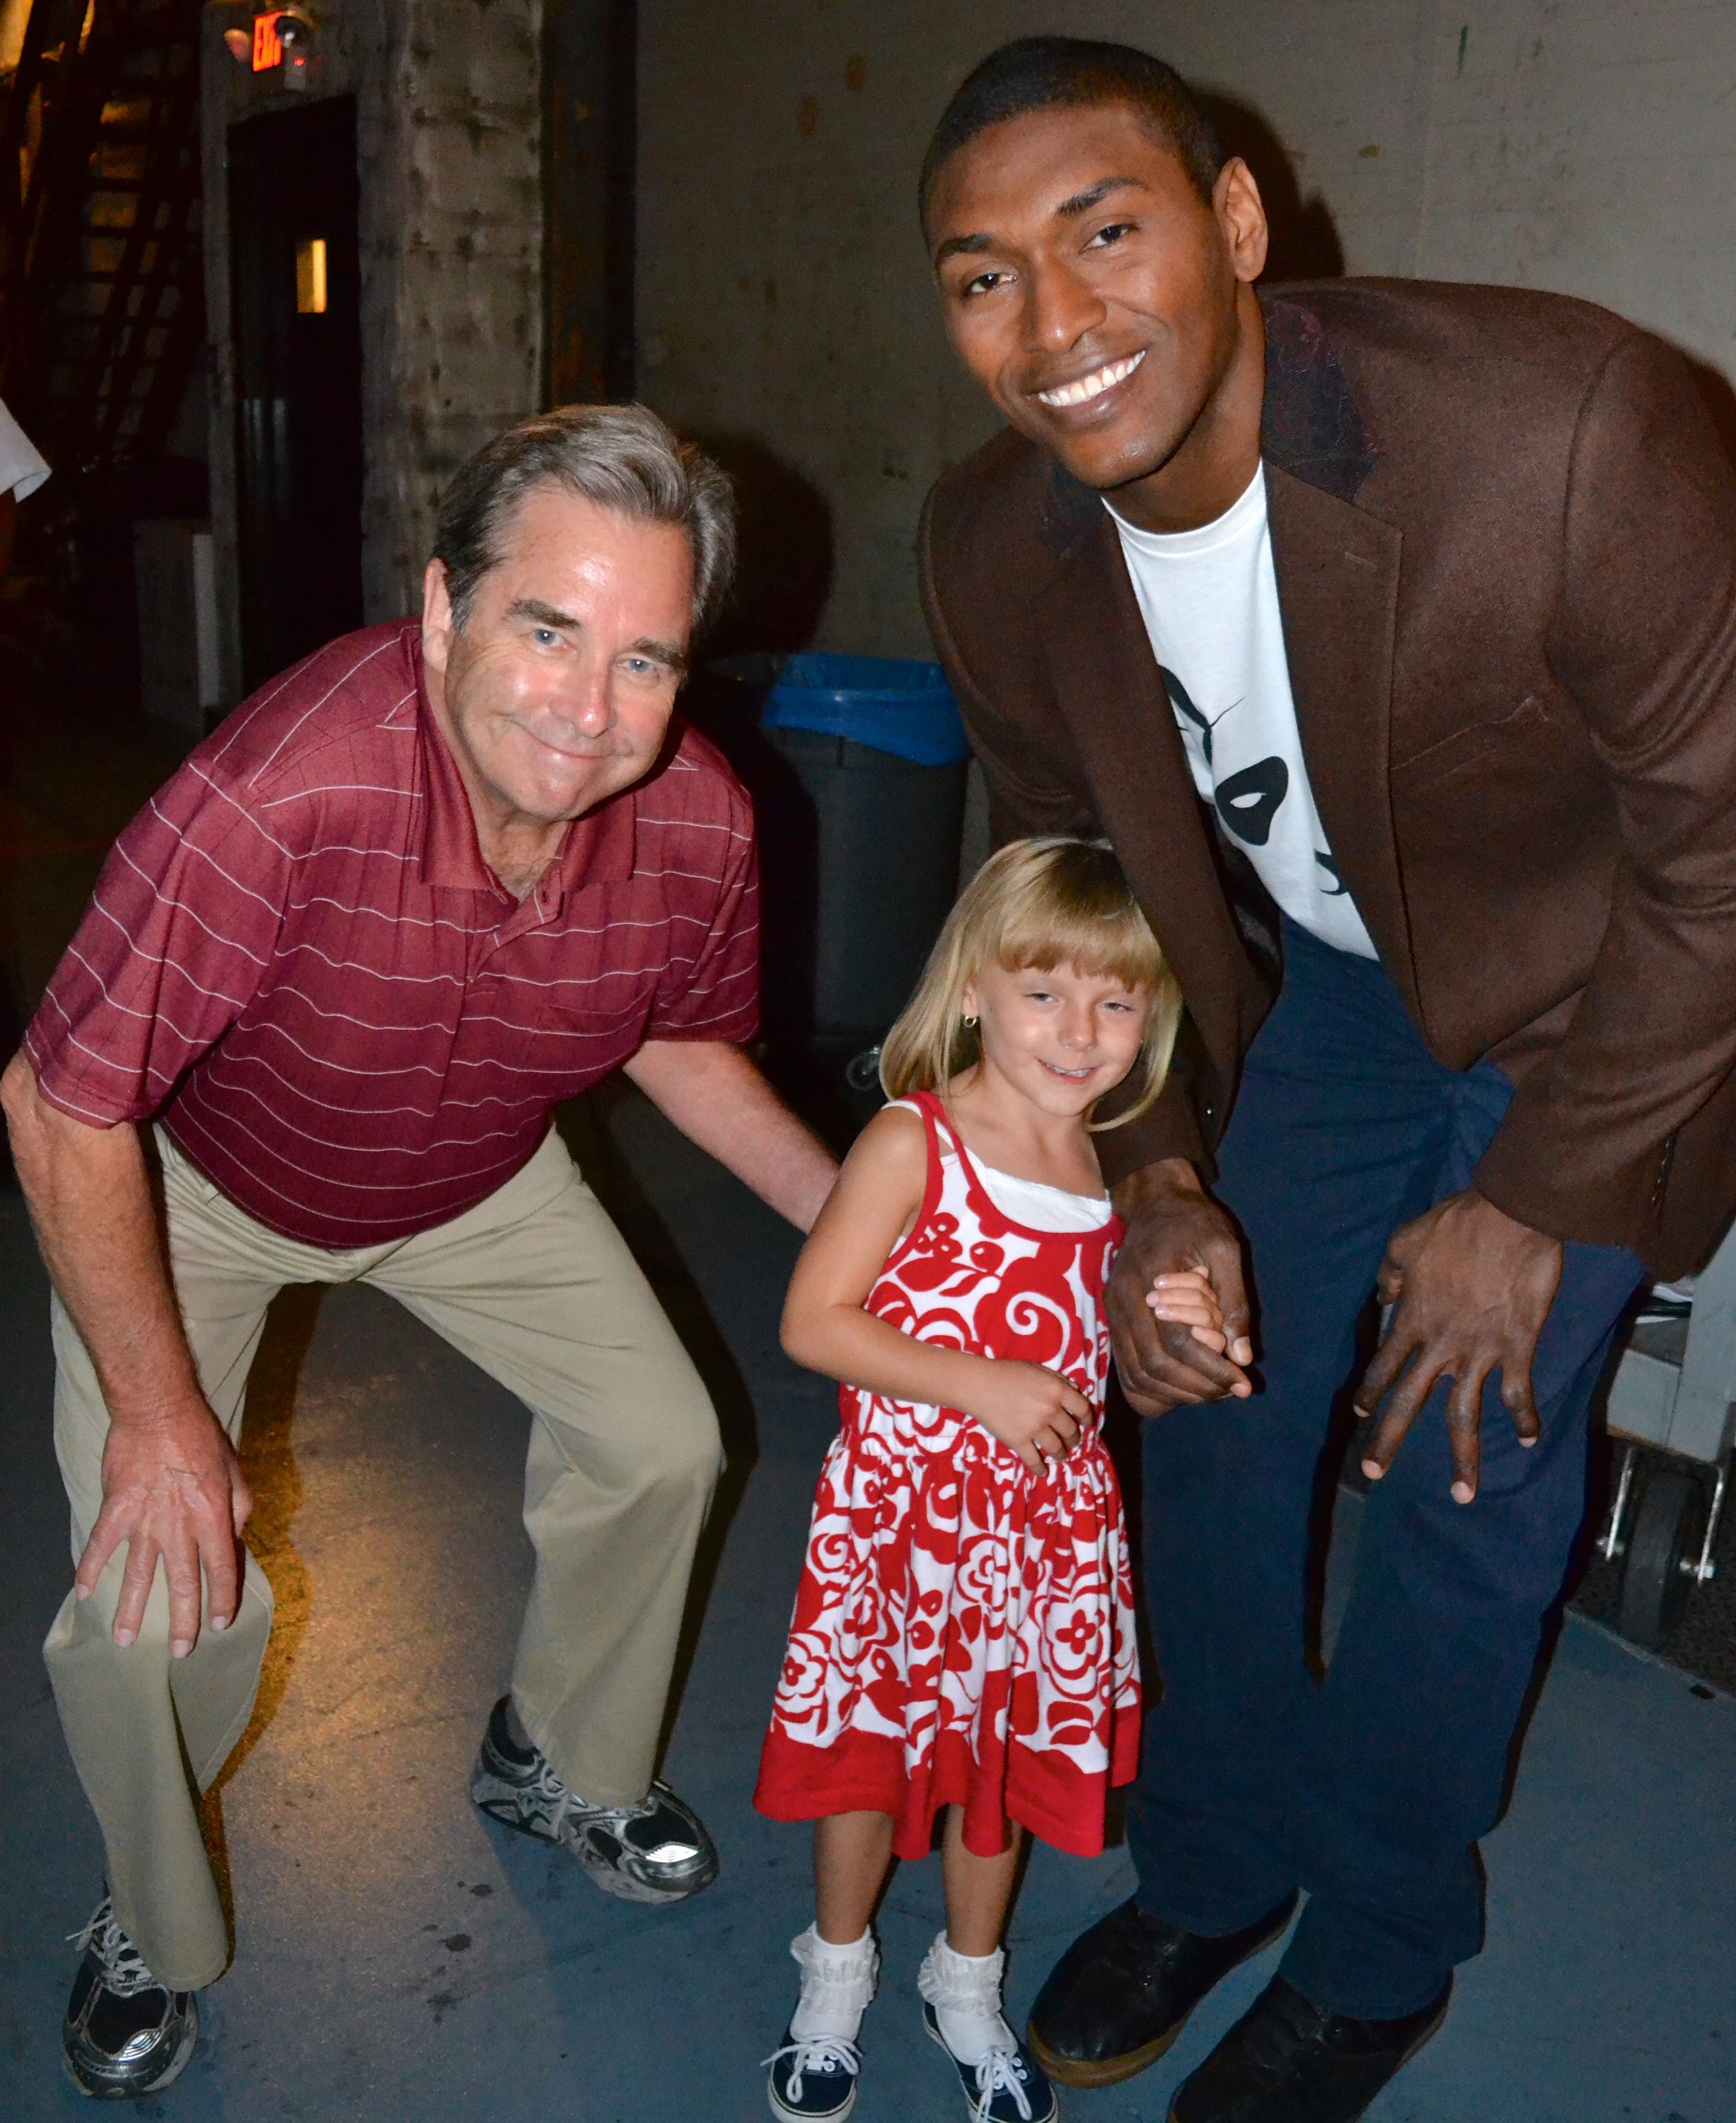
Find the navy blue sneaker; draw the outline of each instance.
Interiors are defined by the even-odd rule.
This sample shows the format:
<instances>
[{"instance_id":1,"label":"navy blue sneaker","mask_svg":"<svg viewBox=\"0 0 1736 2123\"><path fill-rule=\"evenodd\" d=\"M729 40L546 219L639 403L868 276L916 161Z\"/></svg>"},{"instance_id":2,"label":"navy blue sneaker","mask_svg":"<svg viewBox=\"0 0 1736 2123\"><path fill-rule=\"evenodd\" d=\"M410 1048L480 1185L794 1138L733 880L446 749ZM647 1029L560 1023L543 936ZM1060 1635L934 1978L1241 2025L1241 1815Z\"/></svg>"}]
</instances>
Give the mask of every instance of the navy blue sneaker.
<instances>
[{"instance_id":1,"label":"navy blue sneaker","mask_svg":"<svg viewBox=\"0 0 1736 2123\"><path fill-rule=\"evenodd\" d=\"M787 2028L783 2046L764 2062L771 2068L767 2094L773 2113L788 2123L838 2123L854 2108L862 2055L856 2043L837 2037L821 2036L798 2042Z\"/></svg>"},{"instance_id":2,"label":"navy blue sneaker","mask_svg":"<svg viewBox=\"0 0 1736 2123\"><path fill-rule=\"evenodd\" d=\"M1006 2043L994 2045L978 2064L967 2064L953 2056L939 2028L935 2006L924 2003L924 2023L931 2038L945 2050L957 2073L973 2123L1051 2123L1060 2112L1057 2099L1050 2081L1025 2044L1016 2038L1004 2020L1000 2023Z\"/></svg>"}]
</instances>

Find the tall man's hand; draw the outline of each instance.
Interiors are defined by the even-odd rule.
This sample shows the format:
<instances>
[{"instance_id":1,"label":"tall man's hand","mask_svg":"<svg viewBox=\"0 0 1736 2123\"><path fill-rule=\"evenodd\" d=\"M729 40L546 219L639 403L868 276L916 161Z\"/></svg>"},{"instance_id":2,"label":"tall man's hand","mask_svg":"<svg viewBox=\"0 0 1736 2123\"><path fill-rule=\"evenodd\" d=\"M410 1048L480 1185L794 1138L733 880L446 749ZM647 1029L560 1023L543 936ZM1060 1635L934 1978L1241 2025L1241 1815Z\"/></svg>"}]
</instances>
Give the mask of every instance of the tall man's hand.
<instances>
[{"instance_id":1,"label":"tall man's hand","mask_svg":"<svg viewBox=\"0 0 1736 2123\"><path fill-rule=\"evenodd\" d=\"M1142 1169L1115 1188L1115 1203L1127 1228L1107 1295L1117 1370L1130 1405L1143 1416L1159 1416L1177 1405L1196 1405L1227 1397L1247 1398L1252 1390L1244 1367L1253 1359L1240 1237L1229 1216L1206 1195L1191 1163L1175 1158ZM1205 1275L1222 1315L1228 1352L1221 1355L1200 1341L1186 1322L1155 1318L1148 1299L1157 1277L1191 1271Z\"/></svg>"},{"instance_id":2,"label":"tall man's hand","mask_svg":"<svg viewBox=\"0 0 1736 2123\"><path fill-rule=\"evenodd\" d=\"M1472 1189L1448 1198L1393 1234L1379 1274L1379 1295L1397 1310L1355 1398L1359 1413L1367 1417L1392 1394L1363 1466L1372 1479L1383 1476L1431 1389L1444 1375L1453 1380L1447 1406L1447 1423L1453 1468L1453 1497L1462 1504L1474 1499L1479 1479L1481 1396L1492 1371L1501 1371L1503 1398L1522 1446L1533 1446L1541 1432L1530 1374L1537 1343L1557 1288L1562 1266L1562 1243L1512 1219Z\"/></svg>"}]
</instances>

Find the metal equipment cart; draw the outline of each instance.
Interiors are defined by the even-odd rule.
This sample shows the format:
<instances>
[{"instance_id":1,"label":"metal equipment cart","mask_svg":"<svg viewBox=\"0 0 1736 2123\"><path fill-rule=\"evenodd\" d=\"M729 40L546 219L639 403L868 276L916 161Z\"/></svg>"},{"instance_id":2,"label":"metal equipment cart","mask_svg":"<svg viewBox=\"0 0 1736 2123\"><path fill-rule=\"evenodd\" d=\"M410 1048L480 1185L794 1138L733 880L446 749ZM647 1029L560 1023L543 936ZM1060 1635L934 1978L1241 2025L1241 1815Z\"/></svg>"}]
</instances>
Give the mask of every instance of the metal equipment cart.
<instances>
[{"instance_id":1,"label":"metal equipment cart","mask_svg":"<svg viewBox=\"0 0 1736 2123\"><path fill-rule=\"evenodd\" d=\"M1607 1426L1621 1452L1613 1497L1599 1548L1607 1558L1622 1562L1618 1627L1632 1641L1654 1650L1669 1638L1691 1591L1715 1575L1714 1547L1727 1493L1736 1427L1736 1232L1732 1232L1696 1281L1687 1319L1635 1325L1613 1375L1607 1401Z\"/></svg>"}]
</instances>

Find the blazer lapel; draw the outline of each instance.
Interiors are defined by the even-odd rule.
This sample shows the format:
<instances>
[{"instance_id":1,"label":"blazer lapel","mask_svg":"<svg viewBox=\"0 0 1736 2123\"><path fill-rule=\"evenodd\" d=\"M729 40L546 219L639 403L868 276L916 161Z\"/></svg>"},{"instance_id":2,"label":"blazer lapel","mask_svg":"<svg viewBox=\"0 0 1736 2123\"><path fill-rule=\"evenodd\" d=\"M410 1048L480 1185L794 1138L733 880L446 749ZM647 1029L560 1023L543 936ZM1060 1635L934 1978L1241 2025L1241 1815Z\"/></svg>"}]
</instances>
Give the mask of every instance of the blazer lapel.
<instances>
[{"instance_id":1,"label":"blazer lapel","mask_svg":"<svg viewBox=\"0 0 1736 2123\"><path fill-rule=\"evenodd\" d=\"M1171 705L1162 683L1114 527L1094 494L1059 569L1037 596L1055 697L1084 767L1100 825L1117 849L1211 1054L1230 1066L1249 1027L1238 1024L1243 996L1224 981L1224 968L1245 964L1241 942L1208 846L1204 821Z\"/></svg>"},{"instance_id":2,"label":"blazer lapel","mask_svg":"<svg viewBox=\"0 0 1736 2123\"><path fill-rule=\"evenodd\" d=\"M1384 964L1415 1016L1420 1012L1410 932L1392 819L1389 779L1389 738L1401 534L1389 524L1267 461L1269 519L1292 692L1311 785L1329 845Z\"/></svg>"}]
</instances>

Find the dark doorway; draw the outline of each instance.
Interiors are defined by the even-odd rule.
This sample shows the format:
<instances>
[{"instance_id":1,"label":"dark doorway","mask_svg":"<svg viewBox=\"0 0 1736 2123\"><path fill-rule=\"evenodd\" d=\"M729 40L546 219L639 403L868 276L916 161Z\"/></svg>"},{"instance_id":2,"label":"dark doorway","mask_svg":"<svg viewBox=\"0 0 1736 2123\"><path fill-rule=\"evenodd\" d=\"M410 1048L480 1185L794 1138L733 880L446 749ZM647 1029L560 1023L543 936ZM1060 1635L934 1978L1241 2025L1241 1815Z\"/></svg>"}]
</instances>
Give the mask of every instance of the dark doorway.
<instances>
[{"instance_id":1,"label":"dark doorway","mask_svg":"<svg viewBox=\"0 0 1736 2123\"><path fill-rule=\"evenodd\" d=\"M231 250L238 415L239 520L244 680L249 691L331 638L362 625L361 523L363 471L355 101L336 97L241 122L231 129Z\"/></svg>"}]
</instances>

